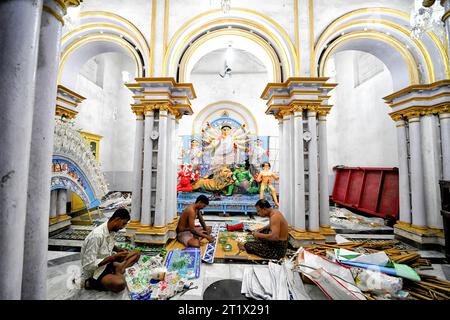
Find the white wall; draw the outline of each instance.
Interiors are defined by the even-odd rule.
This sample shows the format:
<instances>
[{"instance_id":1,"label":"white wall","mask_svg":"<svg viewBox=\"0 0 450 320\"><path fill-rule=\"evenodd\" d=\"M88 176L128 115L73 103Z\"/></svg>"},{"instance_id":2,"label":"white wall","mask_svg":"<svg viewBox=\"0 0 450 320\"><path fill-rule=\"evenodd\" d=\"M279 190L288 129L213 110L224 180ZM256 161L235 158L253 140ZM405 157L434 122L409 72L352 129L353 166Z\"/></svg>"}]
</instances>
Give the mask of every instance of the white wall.
<instances>
[{"instance_id":1,"label":"white wall","mask_svg":"<svg viewBox=\"0 0 450 320\"><path fill-rule=\"evenodd\" d=\"M79 106L80 110L75 122L81 130L103 136L100 143L100 162L108 183L110 190L131 191L134 147L135 117L131 110L130 104L132 103L131 93L124 85L122 81L122 71L128 71L134 77L134 65L131 58L117 53L107 53L96 57L104 61L104 71L103 88L96 85L84 77L78 75L76 91L86 98Z\"/></svg>"},{"instance_id":2,"label":"white wall","mask_svg":"<svg viewBox=\"0 0 450 320\"><path fill-rule=\"evenodd\" d=\"M354 60L357 53L350 51L346 51L333 55L336 71L336 75L333 81L339 84L332 92L332 98L330 102L333 106L327 118L327 127L329 174L333 176L332 167L337 165L371 167L398 167L397 141L395 123L389 116L390 109L384 102L383 97L393 92L392 80L390 73L386 68L380 73L355 88L355 79ZM330 188L332 188L334 181L333 177L330 182Z\"/></svg>"},{"instance_id":3,"label":"white wall","mask_svg":"<svg viewBox=\"0 0 450 320\"><path fill-rule=\"evenodd\" d=\"M192 101L192 107L195 115L190 116L185 116L181 119L179 129L179 135L190 135L192 132L192 126L196 115L208 105L216 102L225 100L239 103L247 107L256 120L258 128L258 135L262 136L273 135L278 136L278 124L274 117L265 114L267 107L265 101L259 98L268 82L267 74L258 73L256 74L249 73L243 74L233 74L231 79L227 77L222 78L217 74L210 74L192 73L191 78L198 98Z\"/></svg>"}]
</instances>

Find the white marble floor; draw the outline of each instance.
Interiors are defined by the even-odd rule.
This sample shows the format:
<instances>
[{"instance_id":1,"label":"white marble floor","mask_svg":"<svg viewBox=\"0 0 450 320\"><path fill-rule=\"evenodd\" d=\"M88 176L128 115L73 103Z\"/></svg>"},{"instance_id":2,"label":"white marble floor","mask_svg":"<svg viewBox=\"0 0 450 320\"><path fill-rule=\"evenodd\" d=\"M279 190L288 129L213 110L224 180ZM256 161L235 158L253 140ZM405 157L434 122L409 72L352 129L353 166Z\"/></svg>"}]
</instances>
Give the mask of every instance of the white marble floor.
<instances>
[{"instance_id":1,"label":"white marble floor","mask_svg":"<svg viewBox=\"0 0 450 320\"><path fill-rule=\"evenodd\" d=\"M107 292L103 292L92 290L76 289L71 281L73 274L79 272L80 266L79 253L57 252L49 252L49 261L47 283L47 299L52 300L130 300L127 289L118 294ZM204 292L208 286L217 281L227 279L242 280L245 267L249 267L249 264L226 264L220 263L208 264L202 263L200 270L200 278L192 280L194 286L198 286L198 289L189 290L184 294L173 297L174 300L202 300ZM326 299L322 293L317 287L310 285L305 285L307 291L313 299L321 300ZM256 268L267 268L267 265L251 265Z\"/></svg>"}]
</instances>

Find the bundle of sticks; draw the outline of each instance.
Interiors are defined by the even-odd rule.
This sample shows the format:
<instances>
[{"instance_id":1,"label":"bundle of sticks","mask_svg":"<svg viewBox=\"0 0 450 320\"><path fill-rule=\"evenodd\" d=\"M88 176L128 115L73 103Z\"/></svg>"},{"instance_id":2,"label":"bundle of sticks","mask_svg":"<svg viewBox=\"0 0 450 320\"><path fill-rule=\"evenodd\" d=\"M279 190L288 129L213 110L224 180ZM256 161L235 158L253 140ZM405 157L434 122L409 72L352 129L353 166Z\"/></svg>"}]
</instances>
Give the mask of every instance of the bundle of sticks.
<instances>
[{"instance_id":1,"label":"bundle of sticks","mask_svg":"<svg viewBox=\"0 0 450 320\"><path fill-rule=\"evenodd\" d=\"M419 274L421 278L421 281L417 282L406 280L404 282L403 290L408 292L414 299L423 300L450 300L450 282L445 280L439 279L435 276L422 274Z\"/></svg>"},{"instance_id":2,"label":"bundle of sticks","mask_svg":"<svg viewBox=\"0 0 450 320\"><path fill-rule=\"evenodd\" d=\"M425 266L431 266L430 261L422 258L416 249L404 249L400 247L400 242L396 240L388 240L384 241L371 242L365 241L359 241L347 242L339 244L316 244L304 247L306 249L316 254L325 256L327 250L337 249L339 248L368 254L380 251L384 251L393 262L398 263L406 264L414 268Z\"/></svg>"}]
</instances>

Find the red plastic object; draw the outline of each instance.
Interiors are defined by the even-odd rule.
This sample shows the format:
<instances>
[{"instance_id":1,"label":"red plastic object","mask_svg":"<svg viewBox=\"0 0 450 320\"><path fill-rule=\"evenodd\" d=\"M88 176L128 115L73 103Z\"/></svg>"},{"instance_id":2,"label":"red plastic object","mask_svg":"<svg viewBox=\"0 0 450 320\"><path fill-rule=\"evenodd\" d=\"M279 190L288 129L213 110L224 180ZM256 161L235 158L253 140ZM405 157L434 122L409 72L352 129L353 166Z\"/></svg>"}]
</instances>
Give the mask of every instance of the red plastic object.
<instances>
[{"instance_id":1,"label":"red plastic object","mask_svg":"<svg viewBox=\"0 0 450 320\"><path fill-rule=\"evenodd\" d=\"M344 167L339 166L335 167L336 175L332 196L334 202L353 209L383 218L392 217L398 220L399 208L399 187L398 168L381 168L359 167Z\"/></svg>"},{"instance_id":2,"label":"red plastic object","mask_svg":"<svg viewBox=\"0 0 450 320\"><path fill-rule=\"evenodd\" d=\"M231 225L227 225L227 231L230 231L243 230L244 226L244 224L242 223L237 223L239 224Z\"/></svg>"}]
</instances>

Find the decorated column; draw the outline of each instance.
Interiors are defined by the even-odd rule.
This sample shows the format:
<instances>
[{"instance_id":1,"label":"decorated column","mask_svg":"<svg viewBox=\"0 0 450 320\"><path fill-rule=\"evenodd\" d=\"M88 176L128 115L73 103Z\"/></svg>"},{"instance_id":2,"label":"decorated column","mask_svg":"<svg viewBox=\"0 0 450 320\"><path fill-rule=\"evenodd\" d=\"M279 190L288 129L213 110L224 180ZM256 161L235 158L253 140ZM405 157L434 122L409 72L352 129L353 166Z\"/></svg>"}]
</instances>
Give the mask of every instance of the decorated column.
<instances>
[{"instance_id":1,"label":"decorated column","mask_svg":"<svg viewBox=\"0 0 450 320\"><path fill-rule=\"evenodd\" d=\"M141 216L142 192L142 181L143 159L144 135L144 113L142 107L132 109L136 116L135 146L134 154L133 171L132 203L131 208L131 219L130 223L139 223Z\"/></svg>"},{"instance_id":2,"label":"decorated column","mask_svg":"<svg viewBox=\"0 0 450 320\"><path fill-rule=\"evenodd\" d=\"M444 245L442 219L440 215L441 205L439 181L445 175L446 165L445 153L448 152L448 129L444 115L449 113L450 80L443 80L427 85L414 85L403 89L384 98L392 109L391 116L397 123L398 136L400 187L400 221L394 226L395 236L406 238L421 244L439 244ZM408 202L411 202L411 219L409 213ZM409 136L409 151L406 146ZM410 180L408 184L408 173Z\"/></svg>"},{"instance_id":3,"label":"decorated column","mask_svg":"<svg viewBox=\"0 0 450 320\"><path fill-rule=\"evenodd\" d=\"M67 206L67 190L65 189L61 189L57 190L57 208L56 213L57 211L57 216L60 217L67 216L66 208Z\"/></svg>"},{"instance_id":4,"label":"decorated column","mask_svg":"<svg viewBox=\"0 0 450 320\"><path fill-rule=\"evenodd\" d=\"M441 111L439 112L439 116L441 135L442 158L443 168L443 180L450 181L450 102L447 106L443 107Z\"/></svg>"},{"instance_id":5,"label":"decorated column","mask_svg":"<svg viewBox=\"0 0 450 320\"><path fill-rule=\"evenodd\" d=\"M174 130L176 126L174 122L175 118L179 118L183 115L191 115L190 99L195 98L195 93L191 84L177 84L173 78L138 78L136 83L126 85L133 93L134 100L133 109L144 108L144 137L142 182L142 199L140 221L135 221L127 227L127 231L134 234L136 242L164 244L170 238L175 238L177 221L176 208L176 179L175 166L172 160L175 156ZM135 172L133 176L139 176L140 172ZM134 217L139 216L135 213Z\"/></svg>"},{"instance_id":6,"label":"decorated column","mask_svg":"<svg viewBox=\"0 0 450 320\"><path fill-rule=\"evenodd\" d=\"M318 173L318 160L317 137L317 113L315 108L311 108L307 110L308 126L308 130L310 134L311 138L308 143L308 162L309 182L308 186L309 196L309 231L315 232L319 231L319 216Z\"/></svg>"},{"instance_id":7,"label":"decorated column","mask_svg":"<svg viewBox=\"0 0 450 320\"><path fill-rule=\"evenodd\" d=\"M318 130L319 158L319 220L320 228L330 229L329 208L329 187L328 164L327 134L326 117L329 112L330 107L321 107L318 111Z\"/></svg>"},{"instance_id":8,"label":"decorated column","mask_svg":"<svg viewBox=\"0 0 450 320\"><path fill-rule=\"evenodd\" d=\"M293 131L294 139L294 166L295 170L294 177L294 195L300 195L305 194L304 175L304 156L303 152L304 148L303 139L303 111L301 107L294 107L293 111L294 113L294 133ZM305 197L295 196L294 199L295 203L294 206L297 212L294 216L294 221L293 225L296 230L302 231L306 231L305 210Z\"/></svg>"},{"instance_id":9,"label":"decorated column","mask_svg":"<svg viewBox=\"0 0 450 320\"><path fill-rule=\"evenodd\" d=\"M154 133L153 129L154 121L154 110L150 108L145 107L144 111L145 121L144 146L144 159L143 172L139 173L139 168L135 168L138 172L133 175L142 175L142 192L141 217L140 224L143 226L150 226L152 223L152 206L154 207L155 197L155 189L153 186L153 177L156 170L153 169L154 156L153 151L153 139Z\"/></svg>"},{"instance_id":10,"label":"decorated column","mask_svg":"<svg viewBox=\"0 0 450 320\"><path fill-rule=\"evenodd\" d=\"M411 186L412 202L412 225L421 229L425 229L426 224L425 207L424 187L422 154L421 145L420 118L420 113L412 112L407 115L409 127L410 141Z\"/></svg>"},{"instance_id":11,"label":"decorated column","mask_svg":"<svg viewBox=\"0 0 450 320\"><path fill-rule=\"evenodd\" d=\"M319 182L327 186L328 172L328 166L326 156L322 159L321 167L326 167L319 172L317 139L321 139L320 134L326 134L326 130L320 129L318 138L317 128L318 112L328 112L331 107L328 103L328 92L337 85L326 83L329 78L290 78L286 82L267 85L261 97L268 100L266 114L274 115L278 119L283 119L282 126L282 136L280 140L280 210L288 219L290 226L290 242L295 247L315 242L333 241L335 233L331 230L320 228L322 219L327 224L329 212L323 210L320 221L319 214ZM328 200L328 186L322 188L326 191L326 197ZM326 139L320 146L326 149ZM309 215L308 223L305 223L305 215ZM307 123L303 124L303 119L308 119Z\"/></svg>"},{"instance_id":12,"label":"decorated column","mask_svg":"<svg viewBox=\"0 0 450 320\"><path fill-rule=\"evenodd\" d=\"M407 226L411 224L411 210L410 187L410 180L408 166L407 132L407 124L405 120L401 116L393 117L393 119L396 123L397 133L397 143L399 166L399 224L406 224Z\"/></svg>"},{"instance_id":13,"label":"decorated column","mask_svg":"<svg viewBox=\"0 0 450 320\"><path fill-rule=\"evenodd\" d=\"M49 213L49 218L51 223L57 221L57 206L58 190L51 190L50 200Z\"/></svg>"}]
</instances>

